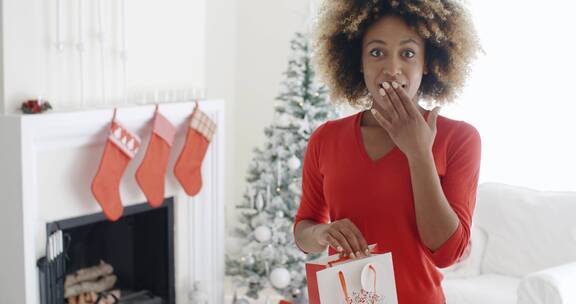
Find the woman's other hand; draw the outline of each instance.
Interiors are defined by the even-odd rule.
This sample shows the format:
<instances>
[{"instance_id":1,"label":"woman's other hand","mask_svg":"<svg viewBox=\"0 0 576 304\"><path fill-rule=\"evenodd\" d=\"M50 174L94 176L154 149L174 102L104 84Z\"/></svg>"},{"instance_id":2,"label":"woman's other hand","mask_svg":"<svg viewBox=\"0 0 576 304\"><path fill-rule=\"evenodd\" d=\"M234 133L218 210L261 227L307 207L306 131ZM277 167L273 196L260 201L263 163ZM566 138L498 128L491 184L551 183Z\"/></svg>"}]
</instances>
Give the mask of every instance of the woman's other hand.
<instances>
[{"instance_id":1,"label":"woman's other hand","mask_svg":"<svg viewBox=\"0 0 576 304\"><path fill-rule=\"evenodd\" d=\"M353 259L369 255L369 251L367 243L361 232L353 222L348 219L341 219L328 224L321 224L315 225L312 234L319 244L323 246L331 246L343 256L348 256Z\"/></svg>"}]
</instances>

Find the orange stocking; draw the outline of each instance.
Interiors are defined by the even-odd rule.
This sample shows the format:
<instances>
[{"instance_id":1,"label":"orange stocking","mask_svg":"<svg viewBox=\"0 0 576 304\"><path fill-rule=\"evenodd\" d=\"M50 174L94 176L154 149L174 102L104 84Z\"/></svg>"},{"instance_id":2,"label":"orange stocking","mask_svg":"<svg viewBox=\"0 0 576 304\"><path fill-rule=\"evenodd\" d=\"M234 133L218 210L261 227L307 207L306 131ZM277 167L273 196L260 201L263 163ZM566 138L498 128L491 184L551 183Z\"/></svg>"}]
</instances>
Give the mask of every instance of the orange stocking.
<instances>
[{"instance_id":1,"label":"orange stocking","mask_svg":"<svg viewBox=\"0 0 576 304\"><path fill-rule=\"evenodd\" d=\"M154 119L153 128L144 158L136 173L136 180L146 197L149 203L153 207L157 207L161 206L164 200L165 179L166 171L170 155L170 151L173 143L176 132L175 128L163 115L159 113L157 108Z\"/></svg>"},{"instance_id":2,"label":"orange stocking","mask_svg":"<svg viewBox=\"0 0 576 304\"><path fill-rule=\"evenodd\" d=\"M190 119L190 124L188 129L185 143L183 148L175 165L174 174L188 195L193 196L199 192L202 186L201 166L209 144L215 132L216 125L206 114L199 110L197 104Z\"/></svg>"},{"instance_id":3,"label":"orange stocking","mask_svg":"<svg viewBox=\"0 0 576 304\"><path fill-rule=\"evenodd\" d=\"M94 196L108 219L112 221L116 221L122 216L123 208L119 191L120 180L129 162L135 155L138 151L140 146L140 140L137 135L130 132L123 127L114 119L112 120L110 134L107 140L97 173L92 182L91 189Z\"/></svg>"}]
</instances>

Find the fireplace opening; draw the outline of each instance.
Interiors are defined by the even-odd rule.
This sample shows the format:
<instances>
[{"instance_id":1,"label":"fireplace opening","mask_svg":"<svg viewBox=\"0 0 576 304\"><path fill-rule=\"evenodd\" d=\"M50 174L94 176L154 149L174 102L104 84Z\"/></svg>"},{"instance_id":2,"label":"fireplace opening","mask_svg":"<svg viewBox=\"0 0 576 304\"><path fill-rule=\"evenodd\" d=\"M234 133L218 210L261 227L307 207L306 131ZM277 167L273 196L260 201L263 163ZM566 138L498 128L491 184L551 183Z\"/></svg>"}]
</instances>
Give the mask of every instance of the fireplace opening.
<instances>
[{"instance_id":1,"label":"fireplace opening","mask_svg":"<svg viewBox=\"0 0 576 304\"><path fill-rule=\"evenodd\" d=\"M84 274L92 272L97 274L92 277L90 283L97 283L115 275L113 286L106 291L91 292L91 296L109 297L112 293L114 298L118 298L118 303L150 303L175 304L174 265L174 237L173 198L167 198L160 208L152 208L146 203L125 207L123 217L115 222L108 221L102 213L68 219L47 224L47 238L61 230L63 247L62 262L67 284L61 275L60 282L48 282L43 286L54 289L49 294L61 296L55 303L66 303L66 297L70 303L71 286L85 290L71 283L81 284L70 278L79 278L79 276L71 277L80 271ZM50 300L42 302L52 304ZM47 296L45 290L43 296Z\"/></svg>"}]
</instances>

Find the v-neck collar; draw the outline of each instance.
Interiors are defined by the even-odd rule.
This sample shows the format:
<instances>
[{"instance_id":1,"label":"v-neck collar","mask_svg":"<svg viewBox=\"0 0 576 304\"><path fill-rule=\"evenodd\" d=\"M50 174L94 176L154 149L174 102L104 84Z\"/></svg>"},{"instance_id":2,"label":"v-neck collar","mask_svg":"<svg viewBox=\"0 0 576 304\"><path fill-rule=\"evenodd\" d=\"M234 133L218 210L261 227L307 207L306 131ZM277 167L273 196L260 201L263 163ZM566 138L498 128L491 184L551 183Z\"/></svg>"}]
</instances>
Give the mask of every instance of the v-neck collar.
<instances>
[{"instance_id":1,"label":"v-neck collar","mask_svg":"<svg viewBox=\"0 0 576 304\"><path fill-rule=\"evenodd\" d=\"M362 137L361 128L361 123L363 114L368 110L364 110L357 113L354 121L354 131L356 140L356 144L359 150L361 157L366 161L375 165L386 160L401 151L395 143L392 148L392 149L382 156L377 159L372 159L369 155L367 151ZM430 110L425 110L423 115L426 122Z\"/></svg>"}]
</instances>

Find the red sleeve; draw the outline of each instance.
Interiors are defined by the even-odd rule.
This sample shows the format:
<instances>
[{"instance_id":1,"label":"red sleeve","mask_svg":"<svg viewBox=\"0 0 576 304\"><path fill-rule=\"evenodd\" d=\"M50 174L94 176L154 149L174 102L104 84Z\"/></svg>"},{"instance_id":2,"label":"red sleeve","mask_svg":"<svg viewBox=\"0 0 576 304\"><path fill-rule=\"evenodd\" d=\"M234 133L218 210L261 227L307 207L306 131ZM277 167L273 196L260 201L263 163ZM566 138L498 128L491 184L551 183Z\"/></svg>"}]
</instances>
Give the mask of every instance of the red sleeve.
<instances>
[{"instance_id":1,"label":"red sleeve","mask_svg":"<svg viewBox=\"0 0 576 304\"><path fill-rule=\"evenodd\" d=\"M325 200L323 190L323 176L319 169L319 147L322 129L326 126L326 122L316 129L311 136L308 142L303 162L302 179L302 193L299 206L294 221L294 232L298 223L303 220L311 220L318 223L329 223L329 212ZM296 244L300 250L305 251Z\"/></svg>"},{"instance_id":2,"label":"red sleeve","mask_svg":"<svg viewBox=\"0 0 576 304\"><path fill-rule=\"evenodd\" d=\"M447 150L446 170L445 174L441 179L441 184L446 198L459 219L459 224L456 230L448 240L433 252L426 247L427 252L437 267L444 268L449 266L459 261L469 246L470 237L471 223L476 201L476 194L479 176L481 155L481 139L477 130L471 125L461 121L461 125L453 136L453 138L449 144Z\"/></svg>"}]
</instances>

